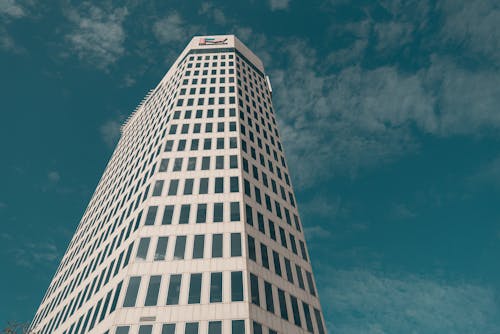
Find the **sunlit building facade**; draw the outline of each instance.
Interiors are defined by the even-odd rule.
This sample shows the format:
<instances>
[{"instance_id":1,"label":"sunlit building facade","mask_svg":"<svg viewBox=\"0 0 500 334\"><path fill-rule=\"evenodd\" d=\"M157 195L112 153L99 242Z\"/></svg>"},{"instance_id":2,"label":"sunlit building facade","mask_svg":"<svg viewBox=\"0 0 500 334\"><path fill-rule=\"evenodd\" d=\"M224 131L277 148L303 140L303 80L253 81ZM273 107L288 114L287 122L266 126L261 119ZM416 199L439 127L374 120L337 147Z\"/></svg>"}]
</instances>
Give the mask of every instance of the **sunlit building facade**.
<instances>
[{"instance_id":1,"label":"sunlit building facade","mask_svg":"<svg viewBox=\"0 0 500 334\"><path fill-rule=\"evenodd\" d=\"M163 334L325 333L326 330L302 227L271 100L271 85L261 61L233 35L205 37L194 37L157 86L151 90L122 127L122 135L51 283L31 324L33 333Z\"/></svg>"}]
</instances>

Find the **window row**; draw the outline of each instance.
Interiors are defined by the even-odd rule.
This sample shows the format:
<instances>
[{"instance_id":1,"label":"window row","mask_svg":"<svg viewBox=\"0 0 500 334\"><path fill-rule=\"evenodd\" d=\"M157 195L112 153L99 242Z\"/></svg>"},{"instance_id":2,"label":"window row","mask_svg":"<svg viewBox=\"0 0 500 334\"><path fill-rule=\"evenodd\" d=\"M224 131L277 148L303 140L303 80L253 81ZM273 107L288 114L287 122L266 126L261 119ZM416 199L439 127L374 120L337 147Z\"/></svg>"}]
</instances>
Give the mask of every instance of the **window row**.
<instances>
[{"instance_id":1,"label":"window row","mask_svg":"<svg viewBox=\"0 0 500 334\"><path fill-rule=\"evenodd\" d=\"M237 131L236 124L235 120L230 122L204 123L195 123L193 124L189 123L185 123L181 124L177 123L171 124L168 133L169 135L182 134L187 134L191 133L195 134L202 133L214 133L212 132L222 133L226 131L233 132Z\"/></svg>"},{"instance_id":2,"label":"window row","mask_svg":"<svg viewBox=\"0 0 500 334\"><path fill-rule=\"evenodd\" d=\"M175 260L192 259L215 258L221 258L225 256L238 257L242 255L241 240L241 233L231 233L229 234L207 234L168 236L161 236L154 239L154 246L151 237L144 237L140 239L136 254L135 261L156 261ZM229 250L229 254L225 254L224 249Z\"/></svg>"},{"instance_id":3,"label":"window row","mask_svg":"<svg viewBox=\"0 0 500 334\"><path fill-rule=\"evenodd\" d=\"M117 327L114 334L181 334L179 333L188 334L222 334L223 332L224 326L229 326L231 334L245 334L245 320L227 320L225 321L192 322L184 323L179 323L157 324L154 325L150 324L139 325L138 327L130 326L126 325ZM105 334L109 334L108 330Z\"/></svg>"},{"instance_id":4,"label":"window row","mask_svg":"<svg viewBox=\"0 0 500 334\"><path fill-rule=\"evenodd\" d=\"M185 180L173 179L169 180L168 188L166 185L167 180L159 180L155 181L152 195L153 197L160 196L165 196L194 195L211 194L234 193L239 192L239 176L230 176L232 177L196 178L198 179L191 178L183 179ZM180 186L182 182L182 189Z\"/></svg>"},{"instance_id":5,"label":"window row","mask_svg":"<svg viewBox=\"0 0 500 334\"><path fill-rule=\"evenodd\" d=\"M226 168L233 169L238 168L238 155L232 155L226 156L222 155L212 157L212 156L195 157L163 158L160 163L158 171L161 172L192 171L199 170L221 170Z\"/></svg>"},{"instance_id":6,"label":"window row","mask_svg":"<svg viewBox=\"0 0 500 334\"><path fill-rule=\"evenodd\" d=\"M187 110L174 110L172 119L174 120L181 119L181 115L183 119L189 119L193 118L200 119L207 119L214 118L215 116L219 118L223 118L227 116L225 111L229 111L228 112L229 117L236 117L236 108L230 108L227 110L223 108L219 108L216 115L214 109L210 109L204 110L200 109L195 111L189 109ZM194 94L196 88L190 88L189 94ZM180 92L182 96L186 91L184 87ZM219 89L224 87L222 85Z\"/></svg>"},{"instance_id":7,"label":"window row","mask_svg":"<svg viewBox=\"0 0 500 334\"><path fill-rule=\"evenodd\" d=\"M212 204L206 203L171 205L163 206L161 215L159 212L160 206L149 206L144 224L145 226L158 225L161 221L161 225L200 223L206 223L208 222L219 223L231 221L232 222L237 222L241 220L240 209L240 202L232 202L226 203L222 202L210 203ZM162 217L160 221L157 221L158 217Z\"/></svg>"},{"instance_id":8,"label":"window row","mask_svg":"<svg viewBox=\"0 0 500 334\"><path fill-rule=\"evenodd\" d=\"M308 332L315 333L324 334L325 332L320 311L313 307L316 322L317 332L314 331L313 323L311 315L311 306L302 300L302 302L296 297L287 293L281 289L274 286L268 282L251 273L250 274L250 291L252 304L263 308L269 312L278 315L284 320L292 322L297 326L302 328L304 325ZM254 331L255 334L255 326Z\"/></svg>"},{"instance_id":9,"label":"window row","mask_svg":"<svg viewBox=\"0 0 500 334\"><path fill-rule=\"evenodd\" d=\"M226 100L226 96L221 96L217 98L217 101L215 97L204 98L206 97L200 97L196 99L194 98L189 98L185 99L179 98L176 103L176 107L187 106L192 106L217 105L223 105L227 103L230 104L235 104L236 100L235 96L229 96ZM225 77L220 77L218 82L222 84L226 82ZM197 79L193 79L191 83L196 85ZM211 78L210 83L215 83L215 78ZM230 77L229 82L235 81L233 77ZM234 86L229 86L232 87Z\"/></svg>"},{"instance_id":10,"label":"window row","mask_svg":"<svg viewBox=\"0 0 500 334\"><path fill-rule=\"evenodd\" d=\"M220 150L228 148L230 149L237 148L237 141L236 137L232 137L228 138L221 137L219 138L206 138L201 141L201 139L190 139L189 149L190 151L205 150L209 150L216 149ZM179 139L175 148L175 151L181 152L187 150L187 139ZM164 152L170 152L174 151L174 140L167 140L164 148ZM226 138L229 144L226 147ZM212 144L215 143L215 145Z\"/></svg>"},{"instance_id":11,"label":"window row","mask_svg":"<svg viewBox=\"0 0 500 334\"><path fill-rule=\"evenodd\" d=\"M271 249L273 269L276 275L282 277L286 276L287 281L294 285L296 281L301 289L305 290L305 287L303 273L301 267L296 263L294 267L295 271L295 279L292 268L293 267L292 262L287 258L283 256L283 262L279 253ZM265 269L271 270L270 267L271 259L269 249L264 243L260 243L260 247L257 249L255 240L252 236L248 235L248 255L250 260L257 262L257 250L260 254L260 263ZM312 275L309 271L305 270L306 278L309 292L312 296L316 296L316 292L314 282ZM283 274L283 267L285 268Z\"/></svg>"},{"instance_id":12,"label":"window row","mask_svg":"<svg viewBox=\"0 0 500 334\"><path fill-rule=\"evenodd\" d=\"M231 272L221 272L181 274L161 275L153 275L148 277L136 276L130 277L123 302L123 307L150 306L198 304L229 302L237 302L244 301L244 293L242 272L238 271ZM146 285L145 291L140 289L141 285Z\"/></svg>"}]
</instances>

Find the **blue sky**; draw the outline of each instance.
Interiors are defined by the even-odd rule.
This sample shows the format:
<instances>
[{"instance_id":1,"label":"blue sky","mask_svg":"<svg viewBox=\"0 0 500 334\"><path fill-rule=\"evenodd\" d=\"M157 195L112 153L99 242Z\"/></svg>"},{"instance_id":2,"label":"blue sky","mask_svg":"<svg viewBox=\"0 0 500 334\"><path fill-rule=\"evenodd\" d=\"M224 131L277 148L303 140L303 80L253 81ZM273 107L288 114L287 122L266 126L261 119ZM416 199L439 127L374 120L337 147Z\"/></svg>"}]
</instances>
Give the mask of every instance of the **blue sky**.
<instances>
[{"instance_id":1,"label":"blue sky","mask_svg":"<svg viewBox=\"0 0 500 334\"><path fill-rule=\"evenodd\" d=\"M99 2L0 0L0 90L1 94L0 151L0 245L3 273L0 288L0 326L9 320L30 321L52 277L117 141L120 125L150 89L156 85L193 34L235 34L262 58L273 85L274 103L306 233L325 316L331 333L500 333L500 213L498 201L500 197L500 6L496 0L296 1L292 0L209 2L147 1Z\"/></svg>"}]
</instances>

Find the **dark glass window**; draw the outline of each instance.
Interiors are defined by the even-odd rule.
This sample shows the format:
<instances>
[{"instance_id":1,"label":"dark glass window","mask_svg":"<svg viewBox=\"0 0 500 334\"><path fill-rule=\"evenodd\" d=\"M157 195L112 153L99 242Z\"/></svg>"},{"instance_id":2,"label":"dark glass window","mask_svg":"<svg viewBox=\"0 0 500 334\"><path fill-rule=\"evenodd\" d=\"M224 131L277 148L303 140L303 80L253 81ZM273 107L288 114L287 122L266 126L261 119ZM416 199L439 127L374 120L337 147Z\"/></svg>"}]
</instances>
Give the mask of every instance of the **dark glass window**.
<instances>
[{"instance_id":1,"label":"dark glass window","mask_svg":"<svg viewBox=\"0 0 500 334\"><path fill-rule=\"evenodd\" d=\"M281 264L279 254L275 251L273 249L273 251L274 269L276 274L280 276L282 275Z\"/></svg>"},{"instance_id":2,"label":"dark glass window","mask_svg":"<svg viewBox=\"0 0 500 334\"><path fill-rule=\"evenodd\" d=\"M209 323L208 330L208 334L222 334L222 322L220 321L210 321Z\"/></svg>"},{"instance_id":3,"label":"dark glass window","mask_svg":"<svg viewBox=\"0 0 500 334\"><path fill-rule=\"evenodd\" d=\"M206 218L207 204L198 204L197 207L197 214L196 223L204 223L206 222Z\"/></svg>"},{"instance_id":4,"label":"dark glass window","mask_svg":"<svg viewBox=\"0 0 500 334\"><path fill-rule=\"evenodd\" d=\"M181 207L180 215L179 220L179 224L187 224L189 223L190 211L190 204L183 204Z\"/></svg>"},{"instance_id":5,"label":"dark glass window","mask_svg":"<svg viewBox=\"0 0 500 334\"><path fill-rule=\"evenodd\" d=\"M162 222L162 225L168 225L172 223L172 219L173 215L174 207L173 205L169 205L165 206Z\"/></svg>"},{"instance_id":6,"label":"dark glass window","mask_svg":"<svg viewBox=\"0 0 500 334\"><path fill-rule=\"evenodd\" d=\"M239 233L231 233L231 256L233 257L237 257L242 255L241 246L241 234Z\"/></svg>"},{"instance_id":7,"label":"dark glass window","mask_svg":"<svg viewBox=\"0 0 500 334\"><path fill-rule=\"evenodd\" d=\"M243 285L242 272L231 272L231 301L235 302L236 301L243 301Z\"/></svg>"},{"instance_id":8,"label":"dark glass window","mask_svg":"<svg viewBox=\"0 0 500 334\"><path fill-rule=\"evenodd\" d=\"M303 308L306 324L306 326L309 332L313 333L313 326L310 311L309 305L307 303L303 302L302 303Z\"/></svg>"},{"instance_id":9,"label":"dark glass window","mask_svg":"<svg viewBox=\"0 0 500 334\"><path fill-rule=\"evenodd\" d=\"M287 280L291 283L293 284L294 283L292 271L291 266L289 259L285 258L284 259L285 263L285 267L287 276Z\"/></svg>"},{"instance_id":10,"label":"dark glass window","mask_svg":"<svg viewBox=\"0 0 500 334\"><path fill-rule=\"evenodd\" d=\"M212 237L212 258L219 258L223 256L223 235L221 234L213 234Z\"/></svg>"},{"instance_id":11,"label":"dark glass window","mask_svg":"<svg viewBox=\"0 0 500 334\"><path fill-rule=\"evenodd\" d=\"M157 304L158 295L161 282L161 275L155 275L150 277L149 284L146 296L145 302L145 306L156 306Z\"/></svg>"},{"instance_id":12,"label":"dark glass window","mask_svg":"<svg viewBox=\"0 0 500 334\"><path fill-rule=\"evenodd\" d=\"M156 218L158 206L150 206L148 209L147 217L146 218L145 225L154 225Z\"/></svg>"},{"instance_id":13,"label":"dark glass window","mask_svg":"<svg viewBox=\"0 0 500 334\"><path fill-rule=\"evenodd\" d=\"M193 192L193 187L194 179L190 178L185 180L184 191L184 195L191 195Z\"/></svg>"},{"instance_id":14,"label":"dark glass window","mask_svg":"<svg viewBox=\"0 0 500 334\"><path fill-rule=\"evenodd\" d=\"M251 207L247 204L245 205L246 215L246 221L249 225L253 226L253 212Z\"/></svg>"},{"instance_id":15,"label":"dark glass window","mask_svg":"<svg viewBox=\"0 0 500 334\"><path fill-rule=\"evenodd\" d=\"M123 307L134 307L136 302L138 292L141 280L141 276L135 276L130 278L124 301Z\"/></svg>"},{"instance_id":16,"label":"dark glass window","mask_svg":"<svg viewBox=\"0 0 500 334\"><path fill-rule=\"evenodd\" d=\"M253 324L253 334L263 334L262 327L262 325L254 321Z\"/></svg>"},{"instance_id":17,"label":"dark glass window","mask_svg":"<svg viewBox=\"0 0 500 334\"><path fill-rule=\"evenodd\" d=\"M223 203L214 203L213 222L223 222L224 216Z\"/></svg>"},{"instance_id":18,"label":"dark glass window","mask_svg":"<svg viewBox=\"0 0 500 334\"><path fill-rule=\"evenodd\" d=\"M231 334L245 334L245 324L244 320L232 320L232 326L231 324L232 330Z\"/></svg>"},{"instance_id":19,"label":"dark glass window","mask_svg":"<svg viewBox=\"0 0 500 334\"><path fill-rule=\"evenodd\" d=\"M200 181L200 185L199 194L208 194L208 178L201 178Z\"/></svg>"},{"instance_id":20,"label":"dark glass window","mask_svg":"<svg viewBox=\"0 0 500 334\"><path fill-rule=\"evenodd\" d=\"M222 302L222 293L223 289L222 282L222 273L220 272L213 272L215 273L211 273L210 297L210 301L211 303L216 302Z\"/></svg>"},{"instance_id":21,"label":"dark glass window","mask_svg":"<svg viewBox=\"0 0 500 334\"><path fill-rule=\"evenodd\" d=\"M205 235L195 235L194 241L193 252L193 259L198 259L203 258L204 252L204 247Z\"/></svg>"},{"instance_id":22,"label":"dark glass window","mask_svg":"<svg viewBox=\"0 0 500 334\"><path fill-rule=\"evenodd\" d=\"M236 176L232 177L230 177L230 192L234 193L235 192L239 192L239 178Z\"/></svg>"},{"instance_id":23,"label":"dark glass window","mask_svg":"<svg viewBox=\"0 0 500 334\"><path fill-rule=\"evenodd\" d=\"M290 296L291 301L292 309L294 320L295 325L301 327L301 320L298 305L297 298L293 296Z\"/></svg>"},{"instance_id":24,"label":"dark glass window","mask_svg":"<svg viewBox=\"0 0 500 334\"><path fill-rule=\"evenodd\" d=\"M167 295L167 305L174 305L178 304L181 284L182 275L180 274L175 274L177 275L172 275L170 276L170 280L169 287Z\"/></svg>"},{"instance_id":25,"label":"dark glass window","mask_svg":"<svg viewBox=\"0 0 500 334\"><path fill-rule=\"evenodd\" d=\"M310 291L311 295L316 296L315 288L314 286L314 282L312 276L312 274L310 272L306 271L306 276L308 284L309 289L309 293Z\"/></svg>"},{"instance_id":26,"label":"dark glass window","mask_svg":"<svg viewBox=\"0 0 500 334\"><path fill-rule=\"evenodd\" d=\"M177 236L176 241L174 252L174 260L177 260L184 259L185 250L186 240L186 236Z\"/></svg>"},{"instance_id":27,"label":"dark glass window","mask_svg":"<svg viewBox=\"0 0 500 334\"><path fill-rule=\"evenodd\" d=\"M258 306L260 306L259 286L259 284L258 277L251 273L250 274L250 281L251 299L252 303Z\"/></svg>"},{"instance_id":28,"label":"dark glass window","mask_svg":"<svg viewBox=\"0 0 500 334\"><path fill-rule=\"evenodd\" d=\"M170 183L168 193L169 196L173 196L177 195L178 186L179 182L180 181L176 179L172 179Z\"/></svg>"},{"instance_id":29,"label":"dark glass window","mask_svg":"<svg viewBox=\"0 0 500 334\"><path fill-rule=\"evenodd\" d=\"M278 298L280 306L280 310L281 318L285 320L288 320L288 314L286 300L284 291L278 288Z\"/></svg>"},{"instance_id":30,"label":"dark glass window","mask_svg":"<svg viewBox=\"0 0 500 334\"><path fill-rule=\"evenodd\" d=\"M148 237L144 238L141 238L139 244L137 251L136 258L136 260L146 260L150 243L150 238Z\"/></svg>"},{"instance_id":31,"label":"dark glass window","mask_svg":"<svg viewBox=\"0 0 500 334\"><path fill-rule=\"evenodd\" d=\"M162 330L161 334L175 334L175 324L163 324L162 329Z\"/></svg>"},{"instance_id":32,"label":"dark glass window","mask_svg":"<svg viewBox=\"0 0 500 334\"><path fill-rule=\"evenodd\" d=\"M151 196L161 196L162 191L164 183L164 181L162 180L157 180L155 183L153 191L153 195Z\"/></svg>"},{"instance_id":33,"label":"dark glass window","mask_svg":"<svg viewBox=\"0 0 500 334\"><path fill-rule=\"evenodd\" d=\"M315 319L316 317L316 322L319 334L325 334L325 330L323 324L321 313L318 309L314 309Z\"/></svg>"},{"instance_id":34,"label":"dark glass window","mask_svg":"<svg viewBox=\"0 0 500 334\"><path fill-rule=\"evenodd\" d=\"M165 260L166 251L168 243L168 237L159 237L158 240L155 252L154 260L157 261L161 261Z\"/></svg>"},{"instance_id":35,"label":"dark glass window","mask_svg":"<svg viewBox=\"0 0 500 334\"><path fill-rule=\"evenodd\" d=\"M248 239L248 250L249 258L254 261L256 261L256 254L255 243L255 239L251 236L249 234Z\"/></svg>"},{"instance_id":36,"label":"dark glass window","mask_svg":"<svg viewBox=\"0 0 500 334\"><path fill-rule=\"evenodd\" d=\"M264 282L264 288L266 300L266 310L272 313L274 313L274 300L272 290L272 286L269 282L265 281Z\"/></svg>"},{"instance_id":37,"label":"dark glass window","mask_svg":"<svg viewBox=\"0 0 500 334\"><path fill-rule=\"evenodd\" d=\"M189 292L188 300L188 304L196 304L200 303L201 293L202 274L200 273L194 273L196 274L191 274Z\"/></svg>"},{"instance_id":38,"label":"dark glass window","mask_svg":"<svg viewBox=\"0 0 500 334\"><path fill-rule=\"evenodd\" d=\"M217 193L223 193L224 191L224 178L222 177L216 177L215 180L215 187L214 192Z\"/></svg>"},{"instance_id":39,"label":"dark glass window","mask_svg":"<svg viewBox=\"0 0 500 334\"><path fill-rule=\"evenodd\" d=\"M230 218L232 222L239 221L240 221L240 203L238 202L231 202L230 205Z\"/></svg>"},{"instance_id":40,"label":"dark glass window","mask_svg":"<svg viewBox=\"0 0 500 334\"><path fill-rule=\"evenodd\" d=\"M186 323L185 328L185 334L198 334L198 329L199 325L198 322L193 322L189 323ZM199 99L202 100L204 99Z\"/></svg>"}]
</instances>

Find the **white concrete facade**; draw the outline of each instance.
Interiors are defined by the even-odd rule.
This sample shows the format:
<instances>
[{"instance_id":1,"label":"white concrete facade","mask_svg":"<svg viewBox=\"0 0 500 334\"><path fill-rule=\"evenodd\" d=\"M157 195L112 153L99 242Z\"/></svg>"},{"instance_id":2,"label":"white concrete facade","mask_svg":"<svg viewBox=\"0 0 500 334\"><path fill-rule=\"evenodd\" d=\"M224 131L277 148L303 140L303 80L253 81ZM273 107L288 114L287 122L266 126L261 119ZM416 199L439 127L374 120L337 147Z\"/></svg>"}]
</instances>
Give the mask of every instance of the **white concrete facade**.
<instances>
[{"instance_id":1,"label":"white concrete facade","mask_svg":"<svg viewBox=\"0 0 500 334\"><path fill-rule=\"evenodd\" d=\"M325 326L294 195L272 105L270 83L260 59L234 36L195 36L154 90L149 93L122 127L122 135L72 240L31 324L34 333L163 334L326 333Z\"/></svg>"}]
</instances>

